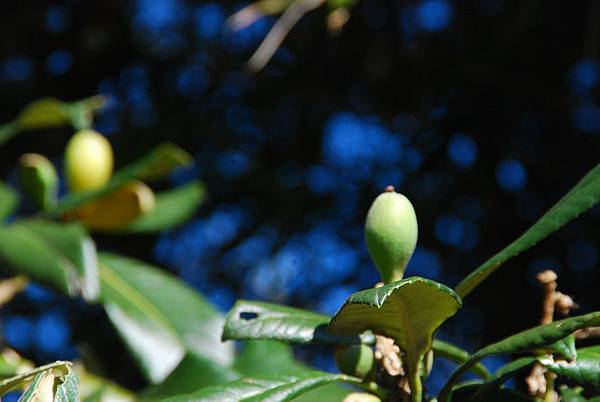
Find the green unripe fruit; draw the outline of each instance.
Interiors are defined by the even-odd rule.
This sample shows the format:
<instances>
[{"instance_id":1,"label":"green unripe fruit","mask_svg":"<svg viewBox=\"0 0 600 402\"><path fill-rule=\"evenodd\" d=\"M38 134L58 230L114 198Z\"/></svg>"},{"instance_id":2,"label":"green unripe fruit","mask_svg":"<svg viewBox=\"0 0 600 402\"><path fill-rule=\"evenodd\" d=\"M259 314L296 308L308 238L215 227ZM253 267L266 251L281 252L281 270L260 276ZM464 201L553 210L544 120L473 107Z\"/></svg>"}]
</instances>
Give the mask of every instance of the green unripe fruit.
<instances>
[{"instance_id":1,"label":"green unripe fruit","mask_svg":"<svg viewBox=\"0 0 600 402\"><path fill-rule=\"evenodd\" d=\"M108 140L103 136L95 131L86 129L76 132L68 143L65 152L65 163L67 183L70 191L74 192L94 190L102 186L108 182L112 174L113 166L113 155L112 148Z\"/></svg>"},{"instance_id":2,"label":"green unripe fruit","mask_svg":"<svg viewBox=\"0 0 600 402\"><path fill-rule=\"evenodd\" d=\"M340 346L335 350L335 359L338 369L343 373L361 378L365 378L369 374L373 367L374 363L374 357L372 349L368 346L363 344L358 345Z\"/></svg>"},{"instance_id":3,"label":"green unripe fruit","mask_svg":"<svg viewBox=\"0 0 600 402\"><path fill-rule=\"evenodd\" d=\"M383 282L388 283L402 279L405 268L414 252L418 235L418 226L415 212L411 203L405 196L394 191L393 186L388 186L385 191L376 198L370 208L366 219L365 230L365 236L369 252L380 273Z\"/></svg>"},{"instance_id":4,"label":"green unripe fruit","mask_svg":"<svg viewBox=\"0 0 600 402\"><path fill-rule=\"evenodd\" d=\"M356 392L348 394L344 399L343 402L381 402L381 399L375 395L367 393Z\"/></svg>"},{"instance_id":5,"label":"green unripe fruit","mask_svg":"<svg viewBox=\"0 0 600 402\"><path fill-rule=\"evenodd\" d=\"M44 210L50 209L56 204L59 184L58 176L52 163L45 157L41 155L32 153L22 155L19 159L17 171L19 185L22 191L33 203L37 207Z\"/></svg>"}]
</instances>

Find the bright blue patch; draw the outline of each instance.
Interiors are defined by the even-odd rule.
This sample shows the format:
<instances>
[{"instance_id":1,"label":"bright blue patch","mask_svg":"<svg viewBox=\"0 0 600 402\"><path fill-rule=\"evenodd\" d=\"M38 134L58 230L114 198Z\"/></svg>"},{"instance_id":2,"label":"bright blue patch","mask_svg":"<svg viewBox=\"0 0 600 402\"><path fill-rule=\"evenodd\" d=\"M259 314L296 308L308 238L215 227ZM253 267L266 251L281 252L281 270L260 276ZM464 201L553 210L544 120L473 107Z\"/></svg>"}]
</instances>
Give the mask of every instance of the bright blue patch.
<instances>
[{"instance_id":1,"label":"bright blue patch","mask_svg":"<svg viewBox=\"0 0 600 402\"><path fill-rule=\"evenodd\" d=\"M2 329L5 342L12 347L20 351L26 350L30 348L32 343L32 336L34 332L34 326L31 320L25 317L19 316L11 316L4 319Z\"/></svg>"},{"instance_id":2,"label":"bright blue patch","mask_svg":"<svg viewBox=\"0 0 600 402\"><path fill-rule=\"evenodd\" d=\"M522 189L526 186L527 180L527 173L524 167L520 161L513 159L506 159L501 162L497 168L496 173L496 178L499 185L502 189L509 191L517 191Z\"/></svg>"},{"instance_id":3,"label":"bright blue patch","mask_svg":"<svg viewBox=\"0 0 600 402\"><path fill-rule=\"evenodd\" d=\"M465 134L460 133L452 136L448 142L447 153L450 159L459 167L466 168L473 166L477 158L478 150L477 146L473 139Z\"/></svg>"},{"instance_id":4,"label":"bright blue patch","mask_svg":"<svg viewBox=\"0 0 600 402\"><path fill-rule=\"evenodd\" d=\"M424 0L417 6L416 13L416 20L419 27L423 30L429 32L438 32L444 30L450 23L453 17L454 12L452 4L446 0Z\"/></svg>"}]
</instances>

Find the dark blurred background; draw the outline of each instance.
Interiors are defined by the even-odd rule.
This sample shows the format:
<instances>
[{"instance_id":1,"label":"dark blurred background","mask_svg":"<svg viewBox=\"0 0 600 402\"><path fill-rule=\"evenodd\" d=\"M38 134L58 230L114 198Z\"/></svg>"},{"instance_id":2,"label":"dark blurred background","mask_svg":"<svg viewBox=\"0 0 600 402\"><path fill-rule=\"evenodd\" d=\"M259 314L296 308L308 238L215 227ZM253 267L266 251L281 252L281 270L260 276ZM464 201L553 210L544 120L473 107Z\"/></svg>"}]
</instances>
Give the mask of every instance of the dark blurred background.
<instances>
[{"instance_id":1,"label":"dark blurred background","mask_svg":"<svg viewBox=\"0 0 600 402\"><path fill-rule=\"evenodd\" d=\"M197 165L170 178L175 184L199 178L205 182L210 197L191 223L160 236L127 237L96 236L99 248L119 251L165 267L178 275L226 312L236 298L269 300L333 314L350 293L373 285L379 279L366 251L362 230L367 208L388 183L412 199L419 221L419 244L406 274L432 278L450 286L519 235L597 162L600 149L599 61L600 3L592 1L564 2L489 0L425 0L413 1L359 0L351 9L350 19L337 35L327 31L327 5L307 14L295 27L263 71L250 75L244 65L277 19L268 16L237 32L227 28L225 19L248 3L229 1L154 0L48 1L4 2L0 18L0 122L11 121L28 102L47 95L71 101L102 93L111 99L94 124L112 143L120 167L162 141L173 141L195 155ZM600 211L597 207L536 247L511 261L470 296L461 311L438 334L470 350L536 324L540 317L541 293L534 273L550 267L559 273L559 289L576 297L581 313L600 308L598 300ZM123 384L139 388L143 383L101 310L67 300L40 286L33 286L3 311L4 341L37 362L83 355ZM0 149L0 177L14 183L14 162L23 152L41 152L59 164L71 128L23 134ZM305 347L296 353L323 370L335 369L326 350ZM452 365L440 364L428 384L435 389Z\"/></svg>"}]
</instances>

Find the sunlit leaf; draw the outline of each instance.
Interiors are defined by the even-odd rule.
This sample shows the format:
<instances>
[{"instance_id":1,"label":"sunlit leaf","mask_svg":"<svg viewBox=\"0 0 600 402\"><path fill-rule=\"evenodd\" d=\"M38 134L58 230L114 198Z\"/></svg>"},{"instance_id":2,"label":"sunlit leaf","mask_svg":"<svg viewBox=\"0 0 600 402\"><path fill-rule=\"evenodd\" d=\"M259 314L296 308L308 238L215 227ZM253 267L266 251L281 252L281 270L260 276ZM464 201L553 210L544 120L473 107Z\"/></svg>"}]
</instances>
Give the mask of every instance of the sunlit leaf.
<instances>
[{"instance_id":1,"label":"sunlit leaf","mask_svg":"<svg viewBox=\"0 0 600 402\"><path fill-rule=\"evenodd\" d=\"M0 382L0 395L3 395L8 392L18 387L22 386L23 383L38 374L51 370L55 369L59 369L66 373L70 370L71 363L64 361L59 361L35 368L26 372L10 378L5 379Z\"/></svg>"},{"instance_id":2,"label":"sunlit leaf","mask_svg":"<svg viewBox=\"0 0 600 402\"><path fill-rule=\"evenodd\" d=\"M207 301L181 281L158 269L140 261L112 254L102 253L100 257L100 272L102 291L102 301L110 319L138 362L146 378L153 383L158 383L167 378L188 353L207 364L214 364L217 371L221 367L228 367L233 361L233 345L222 343L219 336L224 320Z\"/></svg>"},{"instance_id":3,"label":"sunlit leaf","mask_svg":"<svg viewBox=\"0 0 600 402\"><path fill-rule=\"evenodd\" d=\"M69 123L69 115L65 107L65 104L56 98L42 98L32 102L23 109L16 119L16 123L19 130L29 130L47 128L61 126Z\"/></svg>"},{"instance_id":4,"label":"sunlit leaf","mask_svg":"<svg viewBox=\"0 0 600 402\"><path fill-rule=\"evenodd\" d=\"M7 227L0 227L0 256L13 270L26 274L35 280L52 286L71 296L81 295L88 300L96 300L99 294L99 284L96 251L94 243L79 224L60 224L42 220L22 220Z\"/></svg>"}]
</instances>

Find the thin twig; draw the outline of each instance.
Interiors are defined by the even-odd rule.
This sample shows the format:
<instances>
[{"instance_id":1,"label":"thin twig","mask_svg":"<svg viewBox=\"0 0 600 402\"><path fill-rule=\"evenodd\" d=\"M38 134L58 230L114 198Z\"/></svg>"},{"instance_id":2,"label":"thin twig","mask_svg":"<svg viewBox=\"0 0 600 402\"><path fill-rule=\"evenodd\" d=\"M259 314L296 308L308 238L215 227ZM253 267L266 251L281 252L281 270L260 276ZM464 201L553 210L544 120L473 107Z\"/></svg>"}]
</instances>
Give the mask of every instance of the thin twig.
<instances>
[{"instance_id":1,"label":"thin twig","mask_svg":"<svg viewBox=\"0 0 600 402\"><path fill-rule=\"evenodd\" d=\"M326 0L296 0L286 10L274 25L256 51L248 61L248 68L253 72L257 72L261 70L272 57L294 25L307 13L323 4Z\"/></svg>"}]
</instances>

